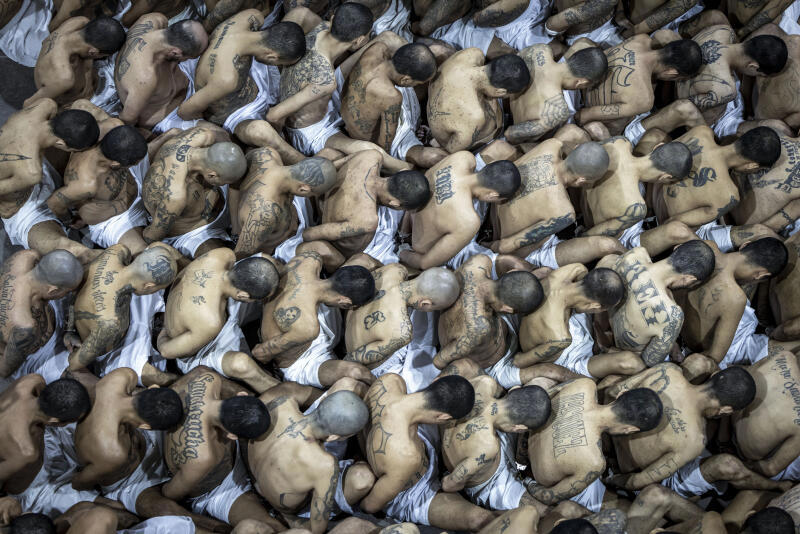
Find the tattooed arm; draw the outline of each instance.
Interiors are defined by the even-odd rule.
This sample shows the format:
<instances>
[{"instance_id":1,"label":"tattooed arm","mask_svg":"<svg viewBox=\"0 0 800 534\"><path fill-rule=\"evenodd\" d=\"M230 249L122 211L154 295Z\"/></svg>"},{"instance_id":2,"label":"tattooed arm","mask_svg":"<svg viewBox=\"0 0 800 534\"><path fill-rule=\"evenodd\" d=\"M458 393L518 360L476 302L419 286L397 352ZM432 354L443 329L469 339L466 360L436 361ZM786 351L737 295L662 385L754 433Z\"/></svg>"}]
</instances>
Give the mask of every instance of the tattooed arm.
<instances>
[{"instance_id":1,"label":"tattooed arm","mask_svg":"<svg viewBox=\"0 0 800 534\"><path fill-rule=\"evenodd\" d=\"M196 460L193 460L191 466L185 465L179 468L178 472L173 475L171 479L162 486L161 491L164 497L175 501L179 501L186 497L203 479L205 476L213 467L207 469ZM173 444L174 447L179 447L183 445L182 443ZM165 438L165 441L173 438L170 436ZM202 435L197 439L203 439Z\"/></svg>"},{"instance_id":2,"label":"tattooed arm","mask_svg":"<svg viewBox=\"0 0 800 534\"><path fill-rule=\"evenodd\" d=\"M583 125L593 121L599 121L603 122L614 121L623 118L633 117L640 113L646 111L653 105L650 101L650 106L644 105L646 98L635 102L625 103L617 103L587 107L580 109L575 115L576 123Z\"/></svg>"},{"instance_id":3,"label":"tattooed arm","mask_svg":"<svg viewBox=\"0 0 800 534\"><path fill-rule=\"evenodd\" d=\"M586 231L586 236L595 236L602 235L614 237L618 235L624 230L634 225L645 217L647 208L645 203L636 203L628 206L625 211L621 216L612 218L602 223L596 225Z\"/></svg>"},{"instance_id":4,"label":"tattooed arm","mask_svg":"<svg viewBox=\"0 0 800 534\"><path fill-rule=\"evenodd\" d=\"M470 3L459 0L434 0L433 2L425 13L416 13L423 16L418 25L418 32L413 32L426 36L433 32L437 28L453 22L466 14L470 8Z\"/></svg>"},{"instance_id":5,"label":"tattooed arm","mask_svg":"<svg viewBox=\"0 0 800 534\"><path fill-rule=\"evenodd\" d=\"M187 200L185 187L176 187L171 184L172 176L166 173L164 159L155 162L149 169L142 186L142 197L145 207L153 218L143 231L143 239L149 243L160 240L169 235L170 230L184 208Z\"/></svg>"},{"instance_id":6,"label":"tattooed arm","mask_svg":"<svg viewBox=\"0 0 800 534\"><path fill-rule=\"evenodd\" d=\"M630 490L639 490L650 484L659 482L677 472L679 468L695 457L693 454L690 458L681 458L680 455L674 452L668 452L656 460L651 464L637 473L621 474L614 475L605 481L608 484L617 487ZM691 454L691 447L686 447L685 450Z\"/></svg>"},{"instance_id":7,"label":"tattooed arm","mask_svg":"<svg viewBox=\"0 0 800 534\"><path fill-rule=\"evenodd\" d=\"M473 475L477 473L481 469L483 464L479 463L479 460L486 462L483 457L474 458L470 456L462 461L446 476L442 480L442 490L446 492L457 492L462 490ZM491 462L493 458L488 461Z\"/></svg>"},{"instance_id":8,"label":"tattooed arm","mask_svg":"<svg viewBox=\"0 0 800 534\"><path fill-rule=\"evenodd\" d=\"M353 213L351 219L343 222L336 222L324 223L306 228L303 232L303 240L307 242L323 240L324 241L335 241L340 239L356 237L375 232L378 226L378 222L377 217L371 217L367 214L358 211ZM359 215L366 215L360 218Z\"/></svg>"},{"instance_id":9,"label":"tattooed arm","mask_svg":"<svg viewBox=\"0 0 800 534\"><path fill-rule=\"evenodd\" d=\"M34 327L32 326L23 326L19 325L12 328L5 350L0 366L0 377L7 378L18 369L29 355L37 350L41 344Z\"/></svg>"},{"instance_id":10,"label":"tattooed arm","mask_svg":"<svg viewBox=\"0 0 800 534\"><path fill-rule=\"evenodd\" d=\"M75 371L85 368L98 358L113 349L116 344L128 329L122 330L116 320L104 320L98 319L95 326L91 331L89 335L77 350L69 355L69 360L68 371Z\"/></svg>"},{"instance_id":11,"label":"tattooed arm","mask_svg":"<svg viewBox=\"0 0 800 534\"><path fill-rule=\"evenodd\" d=\"M384 361L390 357L395 352L406 345L411 341L398 337L394 337L384 344L383 340L365 344L346 354L344 360L360 363L367 366L371 365L375 365Z\"/></svg>"},{"instance_id":12,"label":"tattooed arm","mask_svg":"<svg viewBox=\"0 0 800 534\"><path fill-rule=\"evenodd\" d=\"M500 0L487 6L473 15L473 21L476 26L485 27L498 27L503 26L517 19L527 8L529 4L529 0Z\"/></svg>"},{"instance_id":13,"label":"tattooed arm","mask_svg":"<svg viewBox=\"0 0 800 534\"><path fill-rule=\"evenodd\" d=\"M243 0L219 0L212 11L208 14L203 22L203 25L207 33L210 35L215 28L222 22L240 12L242 8Z\"/></svg>"},{"instance_id":14,"label":"tattooed arm","mask_svg":"<svg viewBox=\"0 0 800 534\"><path fill-rule=\"evenodd\" d=\"M178 111L178 116L185 120L198 119L202 119L204 113L210 106L224 97L236 91L236 79L232 76L228 76L221 78L212 74L208 84L194 93L189 99L180 104Z\"/></svg>"},{"instance_id":15,"label":"tattooed arm","mask_svg":"<svg viewBox=\"0 0 800 534\"><path fill-rule=\"evenodd\" d=\"M639 34L649 34L665 26L677 18L696 5L698 0L669 0L656 9L641 22L634 26L634 33Z\"/></svg>"},{"instance_id":16,"label":"tattooed arm","mask_svg":"<svg viewBox=\"0 0 800 534\"><path fill-rule=\"evenodd\" d=\"M595 22L598 24L602 21L606 20L613 14L615 5L617 4L617 0L588 0L568 8L550 17L546 23L546 27L550 30L561 33L572 27L579 26L591 22Z\"/></svg>"},{"instance_id":17,"label":"tattooed arm","mask_svg":"<svg viewBox=\"0 0 800 534\"><path fill-rule=\"evenodd\" d=\"M310 505L310 521L309 528L313 534L323 534L326 530L328 525L330 513L333 507L337 484L340 475L337 461L332 456L328 455L326 465L315 466L315 472L318 476L314 489Z\"/></svg>"},{"instance_id":18,"label":"tattooed arm","mask_svg":"<svg viewBox=\"0 0 800 534\"><path fill-rule=\"evenodd\" d=\"M308 319L297 321L288 331L276 336L270 338L255 346L252 350L253 357L262 363L266 363L272 360L276 356L281 354L289 350L310 342L319 334L319 324L314 316L312 325L312 320Z\"/></svg>"},{"instance_id":19,"label":"tattooed arm","mask_svg":"<svg viewBox=\"0 0 800 534\"><path fill-rule=\"evenodd\" d=\"M536 364L555 361L565 349L569 347L572 341L571 339L563 339L559 340L552 340L539 345L528 351L515 354L513 363L516 367L525 368Z\"/></svg>"},{"instance_id":20,"label":"tattooed arm","mask_svg":"<svg viewBox=\"0 0 800 534\"><path fill-rule=\"evenodd\" d=\"M157 82L156 77L147 76L143 76L136 80L136 90L128 92L127 97L122 104L123 108L118 117L127 124L135 126L141 113L146 106L157 86Z\"/></svg>"},{"instance_id":21,"label":"tattooed arm","mask_svg":"<svg viewBox=\"0 0 800 534\"><path fill-rule=\"evenodd\" d=\"M785 206L763 222L761 223L777 233L779 232L787 226L793 224L800 216L800 199L796 199L791 201Z\"/></svg>"},{"instance_id":22,"label":"tattooed arm","mask_svg":"<svg viewBox=\"0 0 800 534\"><path fill-rule=\"evenodd\" d=\"M682 309L678 305L673 305L667 310L669 315L667 320L660 335L652 337L650 341L642 352L641 356L643 361L648 367L652 367L664 361L668 355L680 332L683 322L684 317Z\"/></svg>"},{"instance_id":23,"label":"tattooed arm","mask_svg":"<svg viewBox=\"0 0 800 534\"><path fill-rule=\"evenodd\" d=\"M767 458L754 462L748 466L767 477L774 477L783 470L787 468L798 456L800 452L800 437L793 435L782 442L774 452Z\"/></svg>"},{"instance_id":24,"label":"tattooed arm","mask_svg":"<svg viewBox=\"0 0 800 534\"><path fill-rule=\"evenodd\" d=\"M300 91L270 108L266 116L267 121L274 124L280 124L288 117L315 101L324 98L330 98L336 88L336 81L331 77L328 83L319 84L309 83Z\"/></svg>"},{"instance_id":25,"label":"tattooed arm","mask_svg":"<svg viewBox=\"0 0 800 534\"><path fill-rule=\"evenodd\" d=\"M443 236L434 244L430 248L427 252L423 254L410 250L401 250L398 255L402 263L413 268L423 270L432 267L443 265L457 254L464 246L470 242L471 238L474 234L472 228L462 228L462 233L450 233Z\"/></svg>"},{"instance_id":26,"label":"tattooed arm","mask_svg":"<svg viewBox=\"0 0 800 534\"><path fill-rule=\"evenodd\" d=\"M548 99L544 102L542 111L538 120L531 120L515 124L506 129L505 134L507 141L512 144L517 144L535 141L544 134L562 125L569 119L570 115L569 109L562 93Z\"/></svg>"},{"instance_id":27,"label":"tattooed arm","mask_svg":"<svg viewBox=\"0 0 800 534\"><path fill-rule=\"evenodd\" d=\"M72 216L70 208L74 206L82 201L91 199L94 193L90 186L78 180L76 171L66 171L64 177L65 185L55 190L47 200L47 207L63 222L71 222Z\"/></svg>"},{"instance_id":28,"label":"tattooed arm","mask_svg":"<svg viewBox=\"0 0 800 534\"><path fill-rule=\"evenodd\" d=\"M575 213L567 213L569 214L551 218L519 231L492 244L492 250L503 254L508 254L513 252L522 247L535 244L564 229L575 223Z\"/></svg>"},{"instance_id":29,"label":"tattooed arm","mask_svg":"<svg viewBox=\"0 0 800 534\"><path fill-rule=\"evenodd\" d=\"M443 347L435 356L433 362L438 369L443 369L451 362L458 359L470 357L474 350L482 344L491 332L491 326L488 319L483 316L475 318L467 323L466 330L464 334L458 337Z\"/></svg>"},{"instance_id":30,"label":"tattooed arm","mask_svg":"<svg viewBox=\"0 0 800 534\"><path fill-rule=\"evenodd\" d=\"M570 474L551 487L545 487L534 482L528 483L526 487L530 495L543 504L554 505L564 500L570 499L584 490L603 473L599 471L588 471L590 472L578 475L574 474Z\"/></svg>"},{"instance_id":31,"label":"tattooed arm","mask_svg":"<svg viewBox=\"0 0 800 534\"><path fill-rule=\"evenodd\" d=\"M221 329L221 325L214 325L206 322L202 322L203 327L195 331L191 330L183 333L173 338L169 338L166 334L166 329L162 330L157 340L157 346L160 353L165 359L172 359L191 356L195 354L214 339Z\"/></svg>"},{"instance_id":32,"label":"tattooed arm","mask_svg":"<svg viewBox=\"0 0 800 534\"><path fill-rule=\"evenodd\" d=\"M736 32L739 39L742 40L752 32L780 17L785 10L792 4L792 0L770 0L760 11L752 16L745 25Z\"/></svg>"}]
</instances>

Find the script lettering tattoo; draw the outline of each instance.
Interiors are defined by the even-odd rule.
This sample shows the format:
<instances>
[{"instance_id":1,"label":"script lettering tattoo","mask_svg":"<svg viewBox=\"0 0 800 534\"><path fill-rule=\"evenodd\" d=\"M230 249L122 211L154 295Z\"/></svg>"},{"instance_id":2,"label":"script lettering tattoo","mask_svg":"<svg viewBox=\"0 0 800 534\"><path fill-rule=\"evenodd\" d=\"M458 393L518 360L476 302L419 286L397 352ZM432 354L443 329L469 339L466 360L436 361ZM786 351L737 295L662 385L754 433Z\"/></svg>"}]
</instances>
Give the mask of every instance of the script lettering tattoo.
<instances>
[{"instance_id":1,"label":"script lettering tattoo","mask_svg":"<svg viewBox=\"0 0 800 534\"><path fill-rule=\"evenodd\" d=\"M170 458L174 465L179 466L186 464L189 460L198 458L198 447L206 441L203 432L202 416L207 386L214 381L213 375L203 374L195 378L192 378L187 385L187 391L184 397L184 403L186 410L185 420L180 430L170 436L171 445L170 452Z\"/></svg>"},{"instance_id":2,"label":"script lettering tattoo","mask_svg":"<svg viewBox=\"0 0 800 534\"><path fill-rule=\"evenodd\" d=\"M449 165L436 171L434 182L434 195L436 203L440 205L448 199L454 196L451 173L453 167Z\"/></svg>"},{"instance_id":3,"label":"script lettering tattoo","mask_svg":"<svg viewBox=\"0 0 800 534\"><path fill-rule=\"evenodd\" d=\"M164 286L172 282L176 274L168 258L161 256L156 258L154 262L144 262L145 267L153 281L158 286Z\"/></svg>"},{"instance_id":4,"label":"script lettering tattoo","mask_svg":"<svg viewBox=\"0 0 800 534\"><path fill-rule=\"evenodd\" d=\"M276 322L282 331L287 331L291 326L301 315L301 310L297 307L293 306L286 308L280 308L276 309L274 316Z\"/></svg>"},{"instance_id":5,"label":"script lettering tattoo","mask_svg":"<svg viewBox=\"0 0 800 534\"><path fill-rule=\"evenodd\" d=\"M231 26L235 24L235 21L230 20L225 22L219 29L220 33L218 35L216 30L213 32L212 37L215 41L213 48L215 50L221 46L223 39L228 32Z\"/></svg>"},{"instance_id":6,"label":"script lettering tattoo","mask_svg":"<svg viewBox=\"0 0 800 534\"><path fill-rule=\"evenodd\" d=\"M797 379L793 376L787 360L785 356L779 356L774 359L770 369L779 373L784 380L783 389L784 387L784 394L791 397L793 404L792 409L794 413L794 417L793 422L796 426L800 426L800 384Z\"/></svg>"},{"instance_id":7,"label":"script lettering tattoo","mask_svg":"<svg viewBox=\"0 0 800 534\"><path fill-rule=\"evenodd\" d=\"M554 409L556 414L553 425L553 445L554 457L557 458L566 453L568 449L588 445L583 419L584 399L584 392L568 395L558 395L553 399Z\"/></svg>"},{"instance_id":8,"label":"script lettering tattoo","mask_svg":"<svg viewBox=\"0 0 800 534\"><path fill-rule=\"evenodd\" d=\"M395 129L399 120L401 109L401 104L399 103L391 105L382 112L385 131L385 139L383 149L390 153L395 134L391 133L391 126L395 124Z\"/></svg>"},{"instance_id":9,"label":"script lettering tattoo","mask_svg":"<svg viewBox=\"0 0 800 534\"><path fill-rule=\"evenodd\" d=\"M676 434L686 434L687 422L680 417L681 410L664 405L663 410L664 415L667 419L673 432Z\"/></svg>"},{"instance_id":10,"label":"script lettering tattoo","mask_svg":"<svg viewBox=\"0 0 800 534\"><path fill-rule=\"evenodd\" d=\"M209 70L212 75L214 73L217 56L218 55L214 53L209 55Z\"/></svg>"}]
</instances>

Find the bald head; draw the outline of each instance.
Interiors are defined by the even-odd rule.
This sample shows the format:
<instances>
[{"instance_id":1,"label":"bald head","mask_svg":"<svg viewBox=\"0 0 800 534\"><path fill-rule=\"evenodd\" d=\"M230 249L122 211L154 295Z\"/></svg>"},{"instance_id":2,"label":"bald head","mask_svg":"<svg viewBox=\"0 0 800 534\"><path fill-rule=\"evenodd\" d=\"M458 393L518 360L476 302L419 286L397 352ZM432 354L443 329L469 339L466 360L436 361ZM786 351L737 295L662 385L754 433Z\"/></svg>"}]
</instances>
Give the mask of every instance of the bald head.
<instances>
[{"instance_id":1,"label":"bald head","mask_svg":"<svg viewBox=\"0 0 800 534\"><path fill-rule=\"evenodd\" d=\"M170 25L165 32L167 43L179 49L183 58L194 58L199 57L206 48L208 44L208 36L201 23L190 19L185 19Z\"/></svg>"},{"instance_id":2,"label":"bald head","mask_svg":"<svg viewBox=\"0 0 800 534\"><path fill-rule=\"evenodd\" d=\"M457 277L452 271L442 267L433 267L424 271L414 280L417 292L420 297L430 299L432 303L431 309L436 310L446 309L454 303L460 294L460 289Z\"/></svg>"},{"instance_id":3,"label":"bald head","mask_svg":"<svg viewBox=\"0 0 800 534\"><path fill-rule=\"evenodd\" d=\"M232 183L243 177L247 170L247 162L244 154L239 146L230 142L221 142L213 145L207 149L206 158L206 165L209 171L216 172L219 183L228 184Z\"/></svg>"},{"instance_id":4,"label":"bald head","mask_svg":"<svg viewBox=\"0 0 800 534\"><path fill-rule=\"evenodd\" d=\"M150 246L139 254L133 261L130 266L142 282L155 284L158 289L164 288L173 282L177 274L177 262L178 252L167 245Z\"/></svg>"},{"instance_id":5,"label":"bald head","mask_svg":"<svg viewBox=\"0 0 800 534\"><path fill-rule=\"evenodd\" d=\"M325 397L314 412L314 416L320 429L328 435L350 436L361 430L367 423L369 419L369 412L365 404L358 395L350 391L337 391Z\"/></svg>"},{"instance_id":6,"label":"bald head","mask_svg":"<svg viewBox=\"0 0 800 534\"><path fill-rule=\"evenodd\" d=\"M314 194L318 195L326 193L335 184L337 177L337 173L336 169L331 161L327 159L319 157L312 157L299 162L289 167L290 176L295 180L309 186Z\"/></svg>"},{"instance_id":7,"label":"bald head","mask_svg":"<svg viewBox=\"0 0 800 534\"><path fill-rule=\"evenodd\" d=\"M565 161L566 167L573 175L591 180L600 178L607 172L609 161L608 154L600 143L592 142L587 142L576 147L568 156Z\"/></svg>"},{"instance_id":8,"label":"bald head","mask_svg":"<svg viewBox=\"0 0 800 534\"><path fill-rule=\"evenodd\" d=\"M34 274L37 280L49 285L55 286L62 289L72 290L78 287L82 280L84 274L84 270L81 264L73 254L65 250L59 249L44 255L34 269Z\"/></svg>"}]
</instances>

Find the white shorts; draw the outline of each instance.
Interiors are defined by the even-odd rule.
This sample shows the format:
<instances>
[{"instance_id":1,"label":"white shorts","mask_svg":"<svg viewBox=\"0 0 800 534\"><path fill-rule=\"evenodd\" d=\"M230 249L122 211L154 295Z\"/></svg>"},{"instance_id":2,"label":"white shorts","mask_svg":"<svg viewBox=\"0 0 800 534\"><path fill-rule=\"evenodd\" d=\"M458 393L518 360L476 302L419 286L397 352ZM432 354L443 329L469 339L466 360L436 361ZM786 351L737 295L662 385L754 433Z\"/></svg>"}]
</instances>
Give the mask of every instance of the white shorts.
<instances>
[{"instance_id":1,"label":"white shorts","mask_svg":"<svg viewBox=\"0 0 800 534\"><path fill-rule=\"evenodd\" d=\"M190 499L192 511L197 514L206 514L229 524L228 514L235 501L243 494L253 489L248 476L244 460L241 456L240 446L237 441L234 467L222 482L214 489L202 495Z\"/></svg>"},{"instance_id":2,"label":"white shorts","mask_svg":"<svg viewBox=\"0 0 800 534\"><path fill-rule=\"evenodd\" d=\"M75 450L73 437L75 429L75 422L62 427L47 426L44 430L44 439L43 462L41 469L25 491L20 494L10 494L19 501L23 511L27 513L41 513L54 517L63 513L78 502L85 501L93 502L99 495L97 491L79 491L72 488L71 480L73 475L79 468L79 464Z\"/></svg>"},{"instance_id":3,"label":"white shorts","mask_svg":"<svg viewBox=\"0 0 800 534\"><path fill-rule=\"evenodd\" d=\"M758 324L758 320L752 307L748 304L745 309L737 327L734 337L726 354L719 365L721 370L733 365L751 365L759 361L768 355L768 346L769 338L765 335L754 333Z\"/></svg>"},{"instance_id":4,"label":"white shorts","mask_svg":"<svg viewBox=\"0 0 800 534\"><path fill-rule=\"evenodd\" d=\"M503 357L490 367L484 369L487 374L493 378L504 388L508 390L513 387L521 385L520 368L513 365L513 357L518 351L519 345L517 332L516 315L503 314L499 317L506 323L507 329L505 340L507 346L506 351Z\"/></svg>"},{"instance_id":5,"label":"white shorts","mask_svg":"<svg viewBox=\"0 0 800 534\"><path fill-rule=\"evenodd\" d=\"M641 246L641 242L640 240L641 236L644 232L643 225L644 220L641 220L624 230L618 239L623 246L629 250Z\"/></svg>"},{"instance_id":6,"label":"white shorts","mask_svg":"<svg viewBox=\"0 0 800 534\"><path fill-rule=\"evenodd\" d=\"M351 515L355 513L352 506L347 501L344 493L343 482L346 470L355 462L351 459L338 461L339 471L339 475L334 496L334 505L331 510L329 518L332 519L341 513L345 513ZM310 518L310 505L296 515L301 518Z\"/></svg>"},{"instance_id":7,"label":"white shorts","mask_svg":"<svg viewBox=\"0 0 800 534\"><path fill-rule=\"evenodd\" d=\"M632 118L625 128L623 134L630 142L633 147L635 147L644 135L646 131L642 124L643 120L651 115L651 110L643 113L639 114Z\"/></svg>"},{"instance_id":8,"label":"white shorts","mask_svg":"<svg viewBox=\"0 0 800 534\"><path fill-rule=\"evenodd\" d=\"M726 225L720 225L715 220L698 228L695 232L698 237L703 240L710 240L716 243L721 252L730 252L734 247L731 237L731 232L732 226Z\"/></svg>"},{"instance_id":9,"label":"white shorts","mask_svg":"<svg viewBox=\"0 0 800 534\"><path fill-rule=\"evenodd\" d=\"M149 295L132 295L130 306L130 323L124 338L116 348L97 359L97 370L100 377L104 376L119 368L126 367L134 370L139 378L139 385L142 385L141 378L144 366L149 363L162 371L166 371L166 362L152 346L152 322L155 314L166 311L163 297L164 289Z\"/></svg>"},{"instance_id":10,"label":"white shorts","mask_svg":"<svg viewBox=\"0 0 800 534\"><path fill-rule=\"evenodd\" d=\"M139 430L145 441L145 454L133 473L111 485L101 487L103 497L121 502L129 512L136 514L136 502L140 494L151 487L156 486L171 479L164 461L163 443L164 433L160 431Z\"/></svg>"},{"instance_id":11,"label":"white shorts","mask_svg":"<svg viewBox=\"0 0 800 534\"><path fill-rule=\"evenodd\" d=\"M127 210L100 223L87 226L89 239L102 248L108 248L118 243L122 236L128 231L133 228L146 226L148 222L148 215L141 198L141 187L142 181L149 167L149 158L147 154L137 165L130 167L129 171L137 183L139 195Z\"/></svg>"},{"instance_id":12,"label":"white shorts","mask_svg":"<svg viewBox=\"0 0 800 534\"><path fill-rule=\"evenodd\" d=\"M29 67L35 67L43 42L50 33L48 29L54 10L53 0L23 0L19 9L14 16L4 27L0 28L0 49L8 58L17 63Z\"/></svg>"},{"instance_id":13,"label":"white shorts","mask_svg":"<svg viewBox=\"0 0 800 534\"><path fill-rule=\"evenodd\" d=\"M611 18L602 25L589 32L581 34L566 36L566 41L568 46L572 46L579 38L588 38L603 49L607 49L621 44L623 40L612 18Z\"/></svg>"},{"instance_id":14,"label":"white shorts","mask_svg":"<svg viewBox=\"0 0 800 534\"><path fill-rule=\"evenodd\" d=\"M788 34L792 35L796 35L800 34L800 24L798 24L798 18L800 18L800 0L795 0L783 13L779 25L782 30Z\"/></svg>"},{"instance_id":15,"label":"white shorts","mask_svg":"<svg viewBox=\"0 0 800 534\"><path fill-rule=\"evenodd\" d=\"M266 65L257 61L253 58L249 74L254 81L258 88L258 94L254 100L231 113L223 123L223 128L232 133L238 124L246 120L264 119L267 108L279 101L280 72L276 66Z\"/></svg>"},{"instance_id":16,"label":"white shorts","mask_svg":"<svg viewBox=\"0 0 800 534\"><path fill-rule=\"evenodd\" d=\"M402 103L401 112L398 125L394 136L390 150L391 156L404 161L409 150L415 146L422 146L421 142L416 135L416 130L420 121L421 113L421 108L415 92L412 87L404 87L394 86L402 93Z\"/></svg>"},{"instance_id":17,"label":"white shorts","mask_svg":"<svg viewBox=\"0 0 800 534\"><path fill-rule=\"evenodd\" d=\"M184 130L194 127L197 123L198 119L183 120L178 115L178 108L176 107L163 119L153 127L153 133L158 134L165 132L173 128ZM184 101L189 99L195 93L194 83L195 71L199 57L193 59L189 59L180 63L179 67L188 80L188 84ZM175 18L181 15L179 15L170 20L170 25ZM188 5L185 11L191 9ZM184 19L179 19L174 21L176 22Z\"/></svg>"},{"instance_id":18,"label":"white shorts","mask_svg":"<svg viewBox=\"0 0 800 534\"><path fill-rule=\"evenodd\" d=\"M227 305L228 316L223 326L212 341L204 347L194 356L176 359L176 363L181 372L186 374L197 366L203 365L212 369L223 376L228 376L223 372L222 360L226 353L232 351L249 352L246 340L239 324L239 313L242 303L229 298Z\"/></svg>"},{"instance_id":19,"label":"white shorts","mask_svg":"<svg viewBox=\"0 0 800 534\"><path fill-rule=\"evenodd\" d=\"M526 256L525 260L533 265L537 267L548 267L555 270L559 268L556 258L556 251L557 245L562 241L553 233L539 248L531 252Z\"/></svg>"},{"instance_id":20,"label":"white shorts","mask_svg":"<svg viewBox=\"0 0 800 534\"><path fill-rule=\"evenodd\" d=\"M5 229L11 243L29 249L28 236L33 227L40 223L52 220L64 227L47 205L47 201L55 189L54 176L58 173L47 160L42 160L42 180L33 187L27 201L11 218L1 218Z\"/></svg>"},{"instance_id":21,"label":"white shorts","mask_svg":"<svg viewBox=\"0 0 800 534\"><path fill-rule=\"evenodd\" d=\"M41 374L39 371L45 365L48 360L53 359L58 350L62 348L61 341L63 334L63 319L57 307L53 301L47 303L53 311L55 322L53 333L44 345L35 352L28 355L19 367L8 377L12 381L32 373ZM50 381L45 378L46 383Z\"/></svg>"},{"instance_id":22,"label":"white shorts","mask_svg":"<svg viewBox=\"0 0 800 534\"><path fill-rule=\"evenodd\" d=\"M363 252L376 259L385 265L392 263L398 263L399 259L395 251L395 243L394 238L403 217L404 211L390 208L386 206L378 206L378 226L372 239Z\"/></svg>"},{"instance_id":23,"label":"white shorts","mask_svg":"<svg viewBox=\"0 0 800 534\"><path fill-rule=\"evenodd\" d=\"M185 516L158 516L147 520L127 529L118 530L116 534L195 534L195 528L194 524L190 518Z\"/></svg>"},{"instance_id":24,"label":"white shorts","mask_svg":"<svg viewBox=\"0 0 800 534\"><path fill-rule=\"evenodd\" d=\"M273 257L277 258L286 262L290 261L295 255L296 248L303 242L302 234L305 229L313 225L312 211L310 201L307 197L294 196L292 203L297 215L298 225L295 235L282 242L274 251Z\"/></svg>"},{"instance_id":25,"label":"white shorts","mask_svg":"<svg viewBox=\"0 0 800 534\"><path fill-rule=\"evenodd\" d=\"M333 102L329 102L326 114L321 120L314 124L301 128L294 128L286 127L285 130L289 141L297 150L308 156L313 156L323 149L328 139L334 135L340 132L340 127L344 124L339 114L334 108Z\"/></svg>"},{"instance_id":26,"label":"white shorts","mask_svg":"<svg viewBox=\"0 0 800 534\"><path fill-rule=\"evenodd\" d=\"M435 343L436 321L433 312L425 312L418 310L412 310L410 317L412 325L413 339L409 344L397 350L386 360L371 371L374 376L379 377L387 373L395 373L401 376L406 384L406 389L409 394L426 388L441 373L433 364L433 359L436 353Z\"/></svg>"},{"instance_id":27,"label":"white shorts","mask_svg":"<svg viewBox=\"0 0 800 534\"><path fill-rule=\"evenodd\" d=\"M406 521L421 525L429 525L428 516L428 511L432 501L441 487L438 476L437 463L437 452L430 440L421 429L416 432L424 444L428 458L428 468L424 476L418 480L414 486L401 492L390 501L385 508L386 514L400 521Z\"/></svg>"},{"instance_id":28,"label":"white shorts","mask_svg":"<svg viewBox=\"0 0 800 534\"><path fill-rule=\"evenodd\" d=\"M374 21L373 26L373 32L378 35L385 31L392 31L404 38L409 43L413 42L414 37L409 28L411 13L402 0L391 0L391 3L385 12Z\"/></svg>"},{"instance_id":29,"label":"white shorts","mask_svg":"<svg viewBox=\"0 0 800 534\"><path fill-rule=\"evenodd\" d=\"M701 473L700 464L701 460L710 456L709 451L705 450L700 455L680 468L676 473L661 481L661 484L671 489L683 497L688 498L695 496L702 495L712 490L721 495L724 491L724 483L711 483L705 480Z\"/></svg>"},{"instance_id":30,"label":"white shorts","mask_svg":"<svg viewBox=\"0 0 800 534\"><path fill-rule=\"evenodd\" d=\"M497 280L497 274L494 264L497 254L476 242L474 237L466 246L453 257L444 264L454 270L458 269L464 263L477 254L482 254L488 256L492 259L492 278Z\"/></svg>"},{"instance_id":31,"label":"white shorts","mask_svg":"<svg viewBox=\"0 0 800 534\"><path fill-rule=\"evenodd\" d=\"M180 251L184 255L189 258L194 258L196 252L199 247L208 240L215 239L226 241L232 241L227 231L230 226L230 221L228 201L228 185L224 185L220 187L224 198L224 206L214 221L179 236L167 237L161 240L165 243Z\"/></svg>"},{"instance_id":32,"label":"white shorts","mask_svg":"<svg viewBox=\"0 0 800 534\"><path fill-rule=\"evenodd\" d=\"M605 493L606 488L599 478L597 478L592 483L587 486L587 488L577 495L571 498L570 500L577 503L591 511L592 513L596 513L600 511Z\"/></svg>"},{"instance_id":33,"label":"white shorts","mask_svg":"<svg viewBox=\"0 0 800 534\"><path fill-rule=\"evenodd\" d=\"M289 381L304 385L309 385L319 388L325 387L319 382L319 369L322 364L329 360L335 359L332 350L338 342L341 331L341 316L338 309L329 307L324 304L319 304L317 314L319 325L319 333L307 350L288 367L279 369L283 375L284 381Z\"/></svg>"},{"instance_id":34,"label":"white shorts","mask_svg":"<svg viewBox=\"0 0 800 534\"><path fill-rule=\"evenodd\" d=\"M90 99L91 103L102 109L109 114L118 115L121 108L121 103L116 88L114 77L115 64L118 53L115 53L108 58L100 60L95 60L94 64L98 76L98 80L94 95Z\"/></svg>"},{"instance_id":35,"label":"white shorts","mask_svg":"<svg viewBox=\"0 0 800 534\"><path fill-rule=\"evenodd\" d=\"M744 104L742 95L740 91L740 81L736 77L735 86L736 90L735 97L732 101L728 102L724 113L714 124L712 128L718 138L721 138L729 135L733 135L737 132L738 128L744 120Z\"/></svg>"},{"instance_id":36,"label":"white shorts","mask_svg":"<svg viewBox=\"0 0 800 534\"><path fill-rule=\"evenodd\" d=\"M773 480L785 480L800 481L800 457L793 460L786 468L776 475L770 478Z\"/></svg>"},{"instance_id":37,"label":"white shorts","mask_svg":"<svg viewBox=\"0 0 800 534\"><path fill-rule=\"evenodd\" d=\"M588 377L593 378L588 369L588 364L590 359L593 355L593 345L594 343L591 332L591 318L586 313L573 313L570 317L568 324L572 340L570 344L553 363L560 365L574 372Z\"/></svg>"},{"instance_id":38,"label":"white shorts","mask_svg":"<svg viewBox=\"0 0 800 534\"><path fill-rule=\"evenodd\" d=\"M465 488L465 492L471 501L484 508L495 510L511 510L519 507L520 500L527 490L519 478L513 451L513 442L509 434L498 431L497 435L500 440L500 462L494 474L486 481L476 486Z\"/></svg>"}]
</instances>

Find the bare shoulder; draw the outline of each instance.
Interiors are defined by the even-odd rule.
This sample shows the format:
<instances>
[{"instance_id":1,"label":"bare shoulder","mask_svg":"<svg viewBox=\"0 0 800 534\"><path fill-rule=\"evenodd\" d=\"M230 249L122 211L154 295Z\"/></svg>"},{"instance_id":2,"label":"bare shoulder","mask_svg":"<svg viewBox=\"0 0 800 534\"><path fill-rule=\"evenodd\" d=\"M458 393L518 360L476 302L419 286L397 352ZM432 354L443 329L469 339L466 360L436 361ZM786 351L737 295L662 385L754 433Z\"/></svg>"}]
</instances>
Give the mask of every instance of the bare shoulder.
<instances>
[{"instance_id":1,"label":"bare shoulder","mask_svg":"<svg viewBox=\"0 0 800 534\"><path fill-rule=\"evenodd\" d=\"M153 12L141 16L131 27L127 35L127 39L138 37L147 32L157 29L165 29L168 25L168 18L162 13Z\"/></svg>"}]
</instances>

